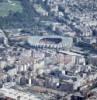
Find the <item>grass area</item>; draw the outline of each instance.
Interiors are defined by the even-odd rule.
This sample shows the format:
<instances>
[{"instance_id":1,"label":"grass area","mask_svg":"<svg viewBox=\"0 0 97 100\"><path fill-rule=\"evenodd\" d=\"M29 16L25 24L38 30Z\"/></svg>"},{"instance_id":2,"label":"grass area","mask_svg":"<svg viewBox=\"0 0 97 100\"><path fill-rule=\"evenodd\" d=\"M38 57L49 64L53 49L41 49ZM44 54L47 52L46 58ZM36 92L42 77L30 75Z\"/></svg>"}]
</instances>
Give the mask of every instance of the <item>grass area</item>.
<instances>
[{"instance_id":1,"label":"grass area","mask_svg":"<svg viewBox=\"0 0 97 100\"><path fill-rule=\"evenodd\" d=\"M23 9L20 2L15 0L6 0L8 1L0 2L0 16L5 17L3 16L8 16L9 12L12 11L13 13L16 12L20 12L21 13Z\"/></svg>"}]
</instances>

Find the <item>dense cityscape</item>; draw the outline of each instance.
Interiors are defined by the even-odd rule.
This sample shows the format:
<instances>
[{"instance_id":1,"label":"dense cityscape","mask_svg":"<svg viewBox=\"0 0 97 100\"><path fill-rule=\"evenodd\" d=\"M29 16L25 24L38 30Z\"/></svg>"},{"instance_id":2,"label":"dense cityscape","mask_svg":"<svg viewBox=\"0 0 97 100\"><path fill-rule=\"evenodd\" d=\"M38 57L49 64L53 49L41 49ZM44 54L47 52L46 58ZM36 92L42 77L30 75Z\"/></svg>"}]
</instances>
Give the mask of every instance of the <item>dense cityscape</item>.
<instances>
[{"instance_id":1,"label":"dense cityscape","mask_svg":"<svg viewBox=\"0 0 97 100\"><path fill-rule=\"evenodd\" d=\"M0 100L97 100L97 1L95 0L0 0Z\"/></svg>"}]
</instances>

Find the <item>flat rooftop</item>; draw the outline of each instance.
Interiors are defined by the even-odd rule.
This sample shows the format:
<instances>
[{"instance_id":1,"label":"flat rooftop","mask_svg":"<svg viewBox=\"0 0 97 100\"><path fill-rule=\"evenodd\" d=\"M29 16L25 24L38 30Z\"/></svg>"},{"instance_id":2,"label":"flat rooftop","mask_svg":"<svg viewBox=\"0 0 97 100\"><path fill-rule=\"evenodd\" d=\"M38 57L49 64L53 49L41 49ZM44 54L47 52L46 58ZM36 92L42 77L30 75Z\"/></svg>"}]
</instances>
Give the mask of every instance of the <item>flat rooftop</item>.
<instances>
[{"instance_id":1,"label":"flat rooftop","mask_svg":"<svg viewBox=\"0 0 97 100\"><path fill-rule=\"evenodd\" d=\"M17 100L17 97L20 96L22 98L19 100L42 100L40 99L36 96L31 93L24 92L13 89L9 88L2 88L1 90L0 88L0 93L2 93L6 96Z\"/></svg>"}]
</instances>

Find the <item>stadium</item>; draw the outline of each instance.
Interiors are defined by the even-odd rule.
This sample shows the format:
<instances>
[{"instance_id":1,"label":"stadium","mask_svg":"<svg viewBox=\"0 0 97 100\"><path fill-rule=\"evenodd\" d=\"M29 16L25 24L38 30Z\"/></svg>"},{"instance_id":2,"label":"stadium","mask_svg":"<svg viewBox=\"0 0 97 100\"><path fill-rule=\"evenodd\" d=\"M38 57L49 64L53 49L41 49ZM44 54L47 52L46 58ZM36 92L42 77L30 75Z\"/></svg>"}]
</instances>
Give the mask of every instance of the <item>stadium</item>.
<instances>
[{"instance_id":1,"label":"stadium","mask_svg":"<svg viewBox=\"0 0 97 100\"><path fill-rule=\"evenodd\" d=\"M55 36L33 36L28 38L28 42L30 46L40 47L49 48L53 48L58 49L56 48L63 49L70 49L72 46L73 42L73 38L69 37Z\"/></svg>"}]
</instances>

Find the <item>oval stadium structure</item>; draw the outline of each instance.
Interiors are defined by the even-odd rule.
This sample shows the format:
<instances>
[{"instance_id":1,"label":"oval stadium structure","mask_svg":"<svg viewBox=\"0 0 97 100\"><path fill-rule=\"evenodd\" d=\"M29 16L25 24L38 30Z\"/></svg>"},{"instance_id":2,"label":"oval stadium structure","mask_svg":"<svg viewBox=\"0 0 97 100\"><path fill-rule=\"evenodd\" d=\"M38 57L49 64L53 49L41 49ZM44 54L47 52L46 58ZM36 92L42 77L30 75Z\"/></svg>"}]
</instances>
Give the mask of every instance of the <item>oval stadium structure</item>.
<instances>
[{"instance_id":1,"label":"oval stadium structure","mask_svg":"<svg viewBox=\"0 0 97 100\"><path fill-rule=\"evenodd\" d=\"M73 38L72 37L68 37L56 36L33 36L28 38L28 42L30 46L40 47L51 48L55 48L58 49L56 48L64 49L68 49L72 47L73 42Z\"/></svg>"}]
</instances>

